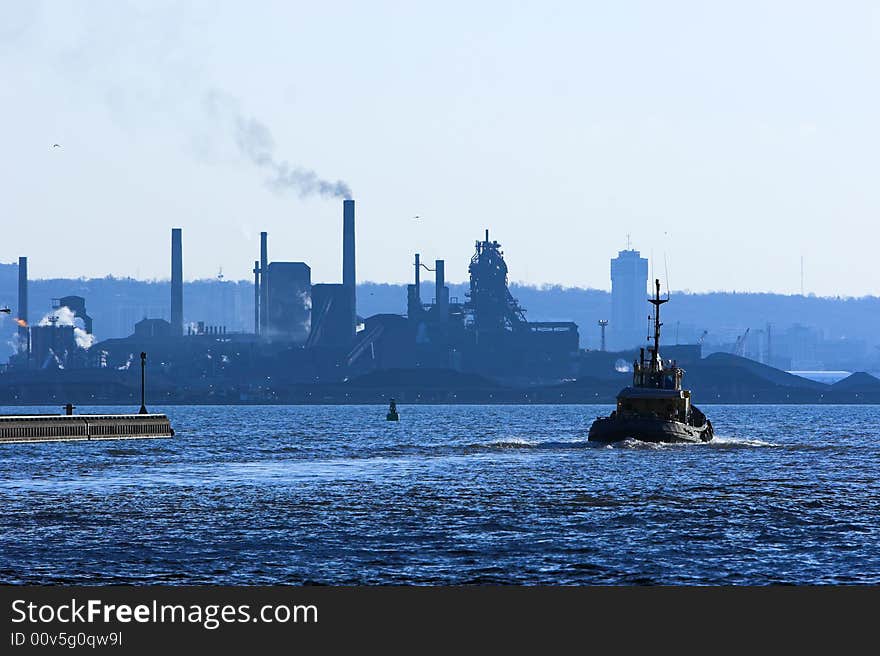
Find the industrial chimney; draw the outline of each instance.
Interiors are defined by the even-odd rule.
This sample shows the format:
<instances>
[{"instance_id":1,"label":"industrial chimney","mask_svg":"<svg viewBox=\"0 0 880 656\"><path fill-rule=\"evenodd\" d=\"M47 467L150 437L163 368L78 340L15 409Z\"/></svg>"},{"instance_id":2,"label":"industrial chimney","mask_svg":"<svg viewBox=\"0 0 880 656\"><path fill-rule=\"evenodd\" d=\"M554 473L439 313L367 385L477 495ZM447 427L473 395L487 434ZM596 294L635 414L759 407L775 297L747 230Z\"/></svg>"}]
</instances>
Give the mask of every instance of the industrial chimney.
<instances>
[{"instance_id":1,"label":"industrial chimney","mask_svg":"<svg viewBox=\"0 0 880 656\"><path fill-rule=\"evenodd\" d=\"M259 336L260 332L260 264L259 260L254 262L253 275L254 273L254 334Z\"/></svg>"},{"instance_id":2,"label":"industrial chimney","mask_svg":"<svg viewBox=\"0 0 880 656\"><path fill-rule=\"evenodd\" d=\"M423 308L421 303L420 292L420 254L415 252L414 267L414 284L407 285L407 316L412 319L417 319L420 315Z\"/></svg>"},{"instance_id":3,"label":"industrial chimney","mask_svg":"<svg viewBox=\"0 0 880 656\"><path fill-rule=\"evenodd\" d=\"M176 336L183 336L183 285L182 262L182 229L173 227L172 232L171 259L171 326L172 334Z\"/></svg>"},{"instance_id":4,"label":"industrial chimney","mask_svg":"<svg viewBox=\"0 0 880 656\"><path fill-rule=\"evenodd\" d=\"M26 324L24 325L19 324L18 332L19 336L19 351L29 353L29 330L27 326L28 308L28 284L27 257L20 257L18 267L18 318Z\"/></svg>"},{"instance_id":5,"label":"industrial chimney","mask_svg":"<svg viewBox=\"0 0 880 656\"><path fill-rule=\"evenodd\" d=\"M351 338L355 338L356 328L356 284L355 261L355 200L344 200L343 205L343 271L342 282L351 305Z\"/></svg>"},{"instance_id":6,"label":"industrial chimney","mask_svg":"<svg viewBox=\"0 0 880 656\"><path fill-rule=\"evenodd\" d=\"M415 274L414 278L415 286L415 292L416 298L420 304L421 303L420 294L420 253L415 253L414 265L415 269Z\"/></svg>"},{"instance_id":7,"label":"industrial chimney","mask_svg":"<svg viewBox=\"0 0 880 656\"><path fill-rule=\"evenodd\" d=\"M445 260L435 260L435 306L438 316L438 321L444 322L448 319L449 309L449 291L445 284Z\"/></svg>"},{"instance_id":8,"label":"industrial chimney","mask_svg":"<svg viewBox=\"0 0 880 656\"><path fill-rule=\"evenodd\" d=\"M268 266L267 243L267 232L260 232L261 244L260 275L260 334L265 336L268 332L268 291L267 276Z\"/></svg>"}]
</instances>

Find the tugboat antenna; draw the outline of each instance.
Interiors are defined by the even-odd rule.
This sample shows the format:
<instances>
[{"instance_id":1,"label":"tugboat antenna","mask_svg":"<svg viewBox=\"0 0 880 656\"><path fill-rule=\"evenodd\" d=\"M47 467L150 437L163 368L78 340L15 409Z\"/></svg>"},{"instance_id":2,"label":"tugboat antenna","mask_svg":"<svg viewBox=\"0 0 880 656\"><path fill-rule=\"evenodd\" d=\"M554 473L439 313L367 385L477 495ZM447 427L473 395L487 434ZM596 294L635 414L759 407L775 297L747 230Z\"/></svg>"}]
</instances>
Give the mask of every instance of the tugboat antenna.
<instances>
[{"instance_id":1,"label":"tugboat antenna","mask_svg":"<svg viewBox=\"0 0 880 656\"><path fill-rule=\"evenodd\" d=\"M667 286L667 300L669 299L670 289L668 278L668 265L666 253L664 251L664 260L665 278L665 282Z\"/></svg>"},{"instance_id":2,"label":"tugboat antenna","mask_svg":"<svg viewBox=\"0 0 880 656\"><path fill-rule=\"evenodd\" d=\"M660 306L664 303L668 302L669 298L663 299L660 298L660 283L659 279L655 279L655 297L648 301L655 306L654 315L654 344L652 356L652 369L656 372L659 368L659 348L660 328L663 324L660 321Z\"/></svg>"}]
</instances>

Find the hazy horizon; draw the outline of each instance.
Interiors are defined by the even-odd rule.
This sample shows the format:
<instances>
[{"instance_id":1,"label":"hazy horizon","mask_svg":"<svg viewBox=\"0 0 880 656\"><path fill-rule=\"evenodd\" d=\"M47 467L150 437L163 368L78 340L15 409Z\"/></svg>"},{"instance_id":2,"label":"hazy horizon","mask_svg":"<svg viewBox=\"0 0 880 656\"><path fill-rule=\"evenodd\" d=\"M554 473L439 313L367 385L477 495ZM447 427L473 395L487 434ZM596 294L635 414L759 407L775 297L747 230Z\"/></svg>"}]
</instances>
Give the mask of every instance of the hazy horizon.
<instances>
[{"instance_id":1,"label":"hazy horizon","mask_svg":"<svg viewBox=\"0 0 880 656\"><path fill-rule=\"evenodd\" d=\"M185 279L247 279L259 251L259 230L269 231L269 259L308 262L314 283L341 279L341 198L350 194L357 202L358 280L401 283L410 281L413 251L429 262L445 258L449 282L464 282L474 243L486 230L503 245L512 283L609 290L609 260L631 240L673 290L800 294L802 256L804 293L826 297L880 295L874 261L880 203L878 147L880 8L871 3L744 2L725 7L700 3L445 3L441 6L398 3L150 2L12 2L4 6L0 37L0 93L6 137L0 172L7 184L0 205L7 229L0 250L2 262L28 255L30 277L168 279L170 227L183 227Z\"/></svg>"},{"instance_id":2,"label":"hazy horizon","mask_svg":"<svg viewBox=\"0 0 880 656\"><path fill-rule=\"evenodd\" d=\"M127 280L150 284L170 284L170 276L149 278L126 275L106 274L102 276L85 276L63 275L47 277L36 277L29 275L29 281L73 280L96 281L108 279ZM735 294L774 295L794 297L802 296L799 292L781 292L769 290L712 289L702 290L672 288L669 293L673 295ZM591 292L611 293L610 284L605 288L590 286L567 285L549 282L535 283L511 280L510 285L514 288L577 290ZM822 295L806 291L802 297L835 300L880 298L880 294L848 295L844 294ZM357 286L403 286L412 282L411 280L398 281L358 280ZM217 275L202 277L184 277L184 284L218 282ZM426 291L433 289L433 278L423 270L421 280L424 295ZM253 284L253 279L244 278L236 279L224 276L221 282ZM468 279L451 279L446 275L447 285L458 286L468 286ZM660 274L662 293L666 293L665 281ZM17 266L17 262L0 262L0 265ZM646 293L646 298L651 294Z\"/></svg>"}]
</instances>

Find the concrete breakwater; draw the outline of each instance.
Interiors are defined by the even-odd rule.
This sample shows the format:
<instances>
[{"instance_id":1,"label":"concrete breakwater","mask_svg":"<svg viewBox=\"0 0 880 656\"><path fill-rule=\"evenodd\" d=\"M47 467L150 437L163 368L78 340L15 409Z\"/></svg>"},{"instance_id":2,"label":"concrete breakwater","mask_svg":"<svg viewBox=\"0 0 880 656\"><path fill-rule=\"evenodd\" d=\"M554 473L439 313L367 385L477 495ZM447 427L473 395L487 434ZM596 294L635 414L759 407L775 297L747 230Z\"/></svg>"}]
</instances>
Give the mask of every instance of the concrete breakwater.
<instances>
[{"instance_id":1,"label":"concrete breakwater","mask_svg":"<svg viewBox=\"0 0 880 656\"><path fill-rule=\"evenodd\" d=\"M56 415L0 415L0 443L25 442L104 440L126 439L139 439L169 437L175 435L169 420L165 414L153 414Z\"/></svg>"}]
</instances>

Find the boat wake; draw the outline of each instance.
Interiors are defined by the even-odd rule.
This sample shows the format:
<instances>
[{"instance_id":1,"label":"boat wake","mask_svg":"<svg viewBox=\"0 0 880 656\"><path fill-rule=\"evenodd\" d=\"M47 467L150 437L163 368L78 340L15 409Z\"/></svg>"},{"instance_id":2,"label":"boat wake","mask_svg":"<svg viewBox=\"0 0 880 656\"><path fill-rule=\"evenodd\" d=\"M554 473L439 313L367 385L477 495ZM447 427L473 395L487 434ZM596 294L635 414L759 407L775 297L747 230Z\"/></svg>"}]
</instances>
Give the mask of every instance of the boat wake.
<instances>
[{"instance_id":1,"label":"boat wake","mask_svg":"<svg viewBox=\"0 0 880 656\"><path fill-rule=\"evenodd\" d=\"M757 447L779 447L779 444L758 439L726 437L716 435L713 440L704 444L707 446L720 448Z\"/></svg>"},{"instance_id":2,"label":"boat wake","mask_svg":"<svg viewBox=\"0 0 880 656\"><path fill-rule=\"evenodd\" d=\"M465 449L478 450L501 450L534 449L542 450L551 449L561 449L584 448L592 445L582 438L572 439L571 441L565 440L537 441L520 438L511 437L487 442L468 445Z\"/></svg>"},{"instance_id":3,"label":"boat wake","mask_svg":"<svg viewBox=\"0 0 880 656\"><path fill-rule=\"evenodd\" d=\"M633 438L624 438L626 439L610 443L590 442L598 448L614 448L635 449L658 450L679 446L688 446L685 444L680 444L644 441Z\"/></svg>"},{"instance_id":4,"label":"boat wake","mask_svg":"<svg viewBox=\"0 0 880 656\"><path fill-rule=\"evenodd\" d=\"M491 449L511 449L535 447L540 443L522 438L510 437L471 446L478 446Z\"/></svg>"},{"instance_id":5,"label":"boat wake","mask_svg":"<svg viewBox=\"0 0 880 656\"><path fill-rule=\"evenodd\" d=\"M736 448L779 447L779 444L757 439L716 436L711 441L695 443L685 442L674 443L642 441L634 438L627 438L618 442L606 443L589 443L597 448L618 448L637 449L660 450L674 448L697 447Z\"/></svg>"}]
</instances>

